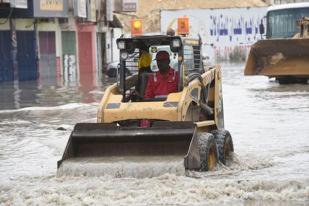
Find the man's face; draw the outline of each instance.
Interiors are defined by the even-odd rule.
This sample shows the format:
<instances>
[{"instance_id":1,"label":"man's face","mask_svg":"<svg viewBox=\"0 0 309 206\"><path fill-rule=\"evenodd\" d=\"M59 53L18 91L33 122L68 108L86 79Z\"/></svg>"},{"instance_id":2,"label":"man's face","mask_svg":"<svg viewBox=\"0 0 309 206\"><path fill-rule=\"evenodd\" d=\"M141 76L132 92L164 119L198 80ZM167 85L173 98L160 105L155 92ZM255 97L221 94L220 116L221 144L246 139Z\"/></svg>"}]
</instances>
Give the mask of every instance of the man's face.
<instances>
[{"instance_id":1,"label":"man's face","mask_svg":"<svg viewBox=\"0 0 309 206\"><path fill-rule=\"evenodd\" d=\"M169 59L160 59L162 60L157 60L157 63L160 73L164 73L163 74L167 73L169 69L169 65L170 61Z\"/></svg>"}]
</instances>

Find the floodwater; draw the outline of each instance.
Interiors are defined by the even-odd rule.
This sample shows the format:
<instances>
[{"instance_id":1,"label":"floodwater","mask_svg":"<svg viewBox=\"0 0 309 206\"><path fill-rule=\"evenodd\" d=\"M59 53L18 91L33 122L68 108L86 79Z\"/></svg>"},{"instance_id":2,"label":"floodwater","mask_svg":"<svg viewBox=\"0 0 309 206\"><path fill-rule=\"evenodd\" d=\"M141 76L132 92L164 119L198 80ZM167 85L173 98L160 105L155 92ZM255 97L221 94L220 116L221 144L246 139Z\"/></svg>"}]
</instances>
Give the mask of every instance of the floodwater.
<instances>
[{"instance_id":1,"label":"floodwater","mask_svg":"<svg viewBox=\"0 0 309 206\"><path fill-rule=\"evenodd\" d=\"M30 82L16 84L0 83L0 205L207 205L309 205L309 85L280 85L274 81L270 81L265 77L243 77L244 64L223 65L223 84L225 119L225 126L231 132L234 141L235 155L233 163L228 167L222 165L215 171L205 173L189 172L185 175L172 171L155 177L139 178L108 175L102 176L57 176L57 161L61 158L70 133L75 123L80 122L95 122L97 107L104 90L104 85L101 80L94 84L73 86L67 85L42 86L38 83ZM136 174L129 165L124 166L126 174Z\"/></svg>"},{"instance_id":2,"label":"floodwater","mask_svg":"<svg viewBox=\"0 0 309 206\"><path fill-rule=\"evenodd\" d=\"M132 156L120 157L115 156L95 158L77 158L65 160L58 169L57 174L58 177L64 176L98 176L107 175L113 177L129 177L140 178L155 177L163 175L166 173L171 173L179 176L180 175L184 176L186 173L184 166L184 162L183 157L179 156L174 156L170 155L166 156L155 155L157 156Z\"/></svg>"}]
</instances>

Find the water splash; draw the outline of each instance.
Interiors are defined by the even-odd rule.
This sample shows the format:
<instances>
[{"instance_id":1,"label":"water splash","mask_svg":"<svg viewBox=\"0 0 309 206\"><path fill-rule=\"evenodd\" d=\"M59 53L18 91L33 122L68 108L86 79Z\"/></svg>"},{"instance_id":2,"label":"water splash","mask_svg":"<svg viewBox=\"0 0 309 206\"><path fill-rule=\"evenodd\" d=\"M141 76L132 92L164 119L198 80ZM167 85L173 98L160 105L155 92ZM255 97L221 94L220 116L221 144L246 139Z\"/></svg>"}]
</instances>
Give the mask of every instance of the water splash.
<instances>
[{"instance_id":1,"label":"water splash","mask_svg":"<svg viewBox=\"0 0 309 206\"><path fill-rule=\"evenodd\" d=\"M118 178L125 177L143 178L150 177L154 177L159 176L166 173L170 173L178 175L184 175L185 173L184 165L183 161L183 157L179 156L155 156L147 157L131 156L129 157L121 157L80 158L69 159L63 162L58 170L57 175L58 177L63 175L68 176L102 176L107 175Z\"/></svg>"}]
</instances>

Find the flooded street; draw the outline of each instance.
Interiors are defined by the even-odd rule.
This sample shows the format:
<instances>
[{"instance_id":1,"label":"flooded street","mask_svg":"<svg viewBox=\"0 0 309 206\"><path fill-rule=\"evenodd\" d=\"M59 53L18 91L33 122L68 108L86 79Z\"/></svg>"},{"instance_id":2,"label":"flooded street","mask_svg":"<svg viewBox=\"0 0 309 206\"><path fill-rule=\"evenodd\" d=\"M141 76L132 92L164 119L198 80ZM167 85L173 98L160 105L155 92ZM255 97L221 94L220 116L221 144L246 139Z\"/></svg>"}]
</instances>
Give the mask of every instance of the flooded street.
<instances>
[{"instance_id":1,"label":"flooded street","mask_svg":"<svg viewBox=\"0 0 309 206\"><path fill-rule=\"evenodd\" d=\"M192 172L187 173L188 176L171 173L149 178L134 178L128 177L116 178L109 176L90 177L78 176L73 177L65 176L57 177L57 162L61 157L74 124L78 122L95 122L97 109L100 99L103 94L105 85L101 83L79 86L41 86L37 83L32 82L15 84L0 83L0 205L185 205L309 205L309 85L280 85L274 81L270 81L265 77L254 76L250 77L243 77L244 64L223 64L223 93L225 114L225 126L231 133L234 141L235 157L232 165L228 167L220 165L218 170L206 173ZM135 171L125 171L129 174ZM130 170L129 165L125 170Z\"/></svg>"}]
</instances>

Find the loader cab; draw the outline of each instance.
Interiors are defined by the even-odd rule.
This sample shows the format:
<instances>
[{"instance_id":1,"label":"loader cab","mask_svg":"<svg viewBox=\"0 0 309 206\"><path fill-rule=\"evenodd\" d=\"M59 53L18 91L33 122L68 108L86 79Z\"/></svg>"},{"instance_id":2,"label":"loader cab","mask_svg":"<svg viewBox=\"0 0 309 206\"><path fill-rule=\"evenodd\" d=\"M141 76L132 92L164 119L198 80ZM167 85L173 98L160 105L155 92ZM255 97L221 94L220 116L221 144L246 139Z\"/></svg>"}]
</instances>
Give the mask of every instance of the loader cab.
<instances>
[{"instance_id":1,"label":"loader cab","mask_svg":"<svg viewBox=\"0 0 309 206\"><path fill-rule=\"evenodd\" d=\"M117 77L117 86L123 97L121 102L136 101L146 101L144 98L143 98L147 83L151 73L159 71L157 65L155 58L157 53L162 50L168 52L170 56L170 67L177 71L179 78L178 92L182 91L185 77L190 73L195 72L201 73L202 63L200 52L201 44L199 39L185 39L178 36L157 35L155 36L141 36L130 38L121 38L117 39L117 45L120 52L120 65ZM148 72L143 72L143 68L140 68L139 61L143 53L147 52L151 59ZM146 100L149 101L163 101L164 99L160 98L156 99ZM134 75L131 76L127 75L130 73Z\"/></svg>"},{"instance_id":2,"label":"loader cab","mask_svg":"<svg viewBox=\"0 0 309 206\"><path fill-rule=\"evenodd\" d=\"M272 6L268 8L266 17L267 19L267 30L266 35L267 39L290 38L292 38L295 34L299 32L299 29L296 21L304 17L309 16L309 2L305 2L303 3L297 3L278 5Z\"/></svg>"}]
</instances>

